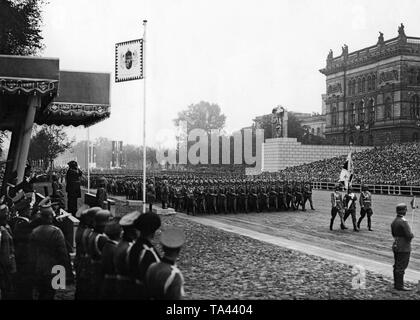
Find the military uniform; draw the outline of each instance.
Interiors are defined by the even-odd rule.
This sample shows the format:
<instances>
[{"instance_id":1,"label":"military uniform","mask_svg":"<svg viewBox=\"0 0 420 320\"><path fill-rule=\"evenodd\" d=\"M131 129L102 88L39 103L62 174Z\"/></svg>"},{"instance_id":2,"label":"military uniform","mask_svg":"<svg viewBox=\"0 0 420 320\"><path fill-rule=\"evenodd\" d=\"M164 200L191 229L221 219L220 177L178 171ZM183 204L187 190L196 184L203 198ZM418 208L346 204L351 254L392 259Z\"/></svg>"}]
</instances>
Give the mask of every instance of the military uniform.
<instances>
[{"instance_id":1,"label":"military uniform","mask_svg":"<svg viewBox=\"0 0 420 320\"><path fill-rule=\"evenodd\" d=\"M313 206L312 195L312 185L309 183L307 183L304 188L303 195L303 210L305 210L305 206L307 201L309 201L311 209L311 210L315 210Z\"/></svg>"},{"instance_id":2,"label":"military uniform","mask_svg":"<svg viewBox=\"0 0 420 320\"><path fill-rule=\"evenodd\" d=\"M185 242L185 238L181 230L174 228L169 228L161 235L161 243L165 254L161 261L151 265L147 271L145 279L146 287L149 293L149 297L154 300L179 300L185 295L184 290L184 278L182 273L176 265L176 258L178 255L180 249ZM178 253L173 254L169 254L170 251Z\"/></svg>"},{"instance_id":3,"label":"military uniform","mask_svg":"<svg viewBox=\"0 0 420 320\"><path fill-rule=\"evenodd\" d=\"M370 193L367 189L368 188L362 188L364 189L361 194L359 199L360 205L360 217L357 223L358 228L360 229L360 225L366 214L367 216L368 230L372 232L371 225L371 217L373 213L372 208L372 197Z\"/></svg>"},{"instance_id":4,"label":"military uniform","mask_svg":"<svg viewBox=\"0 0 420 320\"><path fill-rule=\"evenodd\" d=\"M53 276L52 271L54 266L59 265L64 266L67 273L71 273L71 266L69 257L66 246L64 235L60 229L51 224L54 213L51 207L47 207L41 208L42 224L34 229L30 235L29 248L31 267L34 277L34 285L38 292L38 300L52 300L55 294L55 290L52 286L52 280Z\"/></svg>"},{"instance_id":5,"label":"military uniform","mask_svg":"<svg viewBox=\"0 0 420 320\"><path fill-rule=\"evenodd\" d=\"M102 209L98 207L87 208L81 207L76 214L80 221L75 235L76 253L74 261L74 265L76 273L76 278L75 299L77 300L88 299L88 288L87 284L89 279L87 272L88 272L88 267L90 263L88 255L88 239L89 235L93 232L93 220L96 213ZM78 214L80 211L80 215Z\"/></svg>"},{"instance_id":6,"label":"military uniform","mask_svg":"<svg viewBox=\"0 0 420 320\"><path fill-rule=\"evenodd\" d=\"M123 235L115 250L114 257L114 262L116 277L116 281L115 286L117 299L125 300L135 298L132 294L134 291L134 287L129 268L129 255L132 247L137 238L137 235L134 226L135 221L139 218L141 212L135 211L134 212L127 214L121 218L119 222L123 229Z\"/></svg>"},{"instance_id":7,"label":"military uniform","mask_svg":"<svg viewBox=\"0 0 420 320\"><path fill-rule=\"evenodd\" d=\"M7 225L8 213L8 207L5 205L0 205L0 285L1 299L5 300L13 298L12 295L14 289L13 284L13 279L16 272L16 265L12 233L9 226Z\"/></svg>"},{"instance_id":8,"label":"military uniform","mask_svg":"<svg viewBox=\"0 0 420 320\"><path fill-rule=\"evenodd\" d=\"M107 300L112 300L117 299L116 292L116 271L114 263L114 257L116 250L117 245L120 239L122 229L118 222L114 220L107 223L105 229L105 233L108 237L108 239L104 246L102 251L101 262L101 273L103 277L101 289L101 298Z\"/></svg>"},{"instance_id":9,"label":"military uniform","mask_svg":"<svg viewBox=\"0 0 420 320\"><path fill-rule=\"evenodd\" d=\"M341 229L347 229L344 224L343 214L344 208L343 199L341 194L339 191L339 187L336 187L335 192L331 193L331 200L332 206L331 211L330 230L333 230L333 225L337 212L340 218L341 224L340 223Z\"/></svg>"},{"instance_id":10,"label":"military uniform","mask_svg":"<svg viewBox=\"0 0 420 320\"><path fill-rule=\"evenodd\" d=\"M89 299L97 299L100 297L103 280L102 268L101 263L102 255L102 251L105 245L109 240L108 236L104 232L105 226L111 216L108 210L99 210L95 215L95 223L93 232L89 234L88 241L88 250L87 250L90 260L88 276L89 278Z\"/></svg>"},{"instance_id":11,"label":"military uniform","mask_svg":"<svg viewBox=\"0 0 420 320\"><path fill-rule=\"evenodd\" d=\"M407 206L402 203L397 206L397 216L394 220L391 225L391 231L394 238L394 242L392 247L394 255L394 264L393 268L394 280L394 285L395 289L400 290L408 290L404 288L404 276L405 270L408 266L410 257L411 249L411 242L414 236L409 225L404 216L407 210Z\"/></svg>"},{"instance_id":12,"label":"military uniform","mask_svg":"<svg viewBox=\"0 0 420 320\"><path fill-rule=\"evenodd\" d=\"M161 222L159 216L154 213L142 214L136 222L136 226L140 231L140 236L132 246L128 256L130 274L134 290L132 294L133 298L143 300L148 298L148 294L145 283L145 277L147 270L151 264L160 261L160 256L151 242L152 239L156 230L160 228Z\"/></svg>"},{"instance_id":13,"label":"military uniform","mask_svg":"<svg viewBox=\"0 0 420 320\"><path fill-rule=\"evenodd\" d=\"M352 189L349 189L349 193L345 195L344 201L346 210L345 212L344 219L344 223L350 214L352 218L353 227L353 230L358 232L359 231L357 227L356 220L356 206L357 196L353 193Z\"/></svg>"}]
</instances>

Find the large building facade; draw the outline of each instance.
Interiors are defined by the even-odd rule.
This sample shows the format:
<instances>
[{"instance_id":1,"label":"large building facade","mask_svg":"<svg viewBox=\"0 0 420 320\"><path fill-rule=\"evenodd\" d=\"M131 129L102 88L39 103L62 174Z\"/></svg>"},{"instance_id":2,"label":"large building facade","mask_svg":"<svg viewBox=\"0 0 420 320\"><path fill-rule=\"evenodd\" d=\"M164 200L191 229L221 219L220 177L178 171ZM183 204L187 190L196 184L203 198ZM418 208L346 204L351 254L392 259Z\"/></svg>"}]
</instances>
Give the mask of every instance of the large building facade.
<instances>
[{"instance_id":1,"label":"large building facade","mask_svg":"<svg viewBox=\"0 0 420 320\"><path fill-rule=\"evenodd\" d=\"M327 59L326 67L319 71L326 76L326 94L325 99L326 119L325 135L330 144L342 145L352 143L356 145L381 145L396 142L420 141L420 38L406 36L402 23L398 30L398 37L385 41L381 32L376 45L349 53L346 44L342 49L342 54L334 58L331 49Z\"/></svg>"}]
</instances>

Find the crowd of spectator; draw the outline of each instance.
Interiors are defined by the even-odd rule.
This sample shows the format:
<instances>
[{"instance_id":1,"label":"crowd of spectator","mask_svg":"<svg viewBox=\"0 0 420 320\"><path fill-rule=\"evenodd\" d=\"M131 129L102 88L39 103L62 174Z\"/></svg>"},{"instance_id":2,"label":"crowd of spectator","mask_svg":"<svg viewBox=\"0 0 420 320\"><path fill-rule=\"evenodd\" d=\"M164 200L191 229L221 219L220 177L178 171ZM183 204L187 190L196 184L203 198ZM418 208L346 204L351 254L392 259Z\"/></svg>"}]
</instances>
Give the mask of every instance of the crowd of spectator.
<instances>
[{"instance_id":1,"label":"crowd of spectator","mask_svg":"<svg viewBox=\"0 0 420 320\"><path fill-rule=\"evenodd\" d=\"M415 142L400 144L393 144L377 147L352 154L353 168L354 168L353 183L361 184L392 185L420 185L420 143ZM285 180L307 180L319 182L336 182L339 178L341 170L346 160L347 155L326 159L302 165L287 168L278 173L279 178Z\"/></svg>"}]
</instances>

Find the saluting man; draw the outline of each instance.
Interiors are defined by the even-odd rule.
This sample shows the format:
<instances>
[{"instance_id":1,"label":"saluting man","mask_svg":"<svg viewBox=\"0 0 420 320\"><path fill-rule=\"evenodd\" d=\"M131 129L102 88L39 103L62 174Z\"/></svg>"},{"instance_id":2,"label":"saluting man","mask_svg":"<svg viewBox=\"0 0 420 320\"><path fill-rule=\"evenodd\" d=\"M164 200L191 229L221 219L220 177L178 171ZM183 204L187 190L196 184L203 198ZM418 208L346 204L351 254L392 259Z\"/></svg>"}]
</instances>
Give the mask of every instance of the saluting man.
<instances>
[{"instance_id":1,"label":"saluting man","mask_svg":"<svg viewBox=\"0 0 420 320\"><path fill-rule=\"evenodd\" d=\"M360 225L366 214L367 216L368 231L372 231L371 226L371 217L373 213L372 208L372 198L371 194L368 190L368 186L363 186L359 201L360 205L360 217L358 221L357 226L360 230Z\"/></svg>"},{"instance_id":2,"label":"saluting man","mask_svg":"<svg viewBox=\"0 0 420 320\"><path fill-rule=\"evenodd\" d=\"M401 203L397 205L396 210L397 215L391 225L391 231L394 238L393 248L394 258L393 274L394 278L394 289L401 291L407 291L410 290L404 287L404 276L405 270L408 266L410 257L411 249L411 242L414 236L407 221L406 222L405 216L407 211L407 207L405 203Z\"/></svg>"},{"instance_id":3,"label":"saluting man","mask_svg":"<svg viewBox=\"0 0 420 320\"><path fill-rule=\"evenodd\" d=\"M176 265L176 261L180 253L181 248L185 242L185 237L183 231L177 228L167 228L162 234L161 239L161 243L164 255L161 261L151 265L146 274L146 286L151 299L156 300L180 300L184 295L184 278L181 272Z\"/></svg>"}]
</instances>

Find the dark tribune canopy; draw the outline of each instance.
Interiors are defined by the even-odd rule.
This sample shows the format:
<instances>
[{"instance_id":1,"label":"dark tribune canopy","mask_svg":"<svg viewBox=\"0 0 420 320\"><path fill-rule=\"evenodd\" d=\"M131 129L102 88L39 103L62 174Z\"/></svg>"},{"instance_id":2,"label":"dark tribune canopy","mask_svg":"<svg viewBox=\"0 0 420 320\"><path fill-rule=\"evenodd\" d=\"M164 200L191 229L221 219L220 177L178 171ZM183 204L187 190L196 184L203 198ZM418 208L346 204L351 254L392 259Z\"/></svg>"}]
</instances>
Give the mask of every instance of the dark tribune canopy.
<instances>
[{"instance_id":1,"label":"dark tribune canopy","mask_svg":"<svg viewBox=\"0 0 420 320\"><path fill-rule=\"evenodd\" d=\"M0 55L0 130L11 130L17 121L20 121L22 115L27 107L29 96L40 96L41 102L36 112L34 123L38 124L74 126L90 126L110 116L110 73L95 73L64 71L59 71L59 60L54 58L44 58Z\"/></svg>"}]
</instances>

